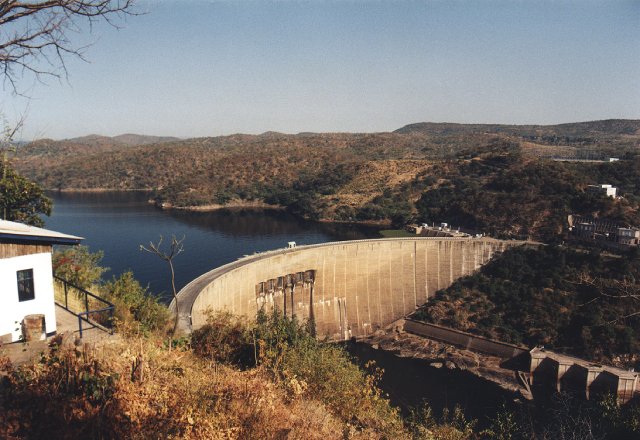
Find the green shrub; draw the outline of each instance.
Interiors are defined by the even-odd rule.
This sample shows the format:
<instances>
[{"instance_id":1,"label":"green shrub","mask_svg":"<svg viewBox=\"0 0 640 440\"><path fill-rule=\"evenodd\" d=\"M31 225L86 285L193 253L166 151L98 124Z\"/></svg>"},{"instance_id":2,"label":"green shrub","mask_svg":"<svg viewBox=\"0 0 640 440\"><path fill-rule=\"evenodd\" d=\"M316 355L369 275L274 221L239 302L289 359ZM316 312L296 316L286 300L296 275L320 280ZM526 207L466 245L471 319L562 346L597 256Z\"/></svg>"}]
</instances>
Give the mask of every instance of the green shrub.
<instances>
[{"instance_id":1,"label":"green shrub","mask_svg":"<svg viewBox=\"0 0 640 440\"><path fill-rule=\"evenodd\" d=\"M258 349L258 360L273 373L278 381L295 393L305 393L319 400L329 407L335 415L344 420L371 427L381 434L393 437L394 432L401 430L401 420L397 412L382 395L376 384L381 371L374 368L373 374L367 373L358 366L341 346L318 340L310 334L308 325L286 317L276 310L271 314L259 313L255 333Z\"/></svg>"},{"instance_id":2,"label":"green shrub","mask_svg":"<svg viewBox=\"0 0 640 440\"><path fill-rule=\"evenodd\" d=\"M469 440L478 438L474 430L477 420L468 420L465 416L463 410L457 405L452 412L445 408L441 417L439 420L434 417L431 408L425 402L422 406L413 409L405 420L406 426L413 439L456 440Z\"/></svg>"},{"instance_id":3,"label":"green shrub","mask_svg":"<svg viewBox=\"0 0 640 440\"><path fill-rule=\"evenodd\" d=\"M51 215L52 205L52 201L44 195L44 189L37 184L22 176L7 163L5 155L5 160L0 162L0 196L0 214L4 220L14 221L40 227L44 226L44 222L40 215L43 214L47 216ZM2 146L4 149L4 142Z\"/></svg>"},{"instance_id":4,"label":"green shrub","mask_svg":"<svg viewBox=\"0 0 640 440\"><path fill-rule=\"evenodd\" d=\"M130 270L117 277L114 277L102 287L106 299L115 304L116 325L120 331L133 331L138 330L145 334L152 332L162 332L166 331L170 322L170 315L169 310L148 292L147 288L141 286Z\"/></svg>"},{"instance_id":5,"label":"green shrub","mask_svg":"<svg viewBox=\"0 0 640 440\"><path fill-rule=\"evenodd\" d=\"M412 206L408 201L404 200L402 196L387 191L383 195L376 197L370 202L361 207L357 212L356 216L358 220L391 220L393 227L403 227L413 219Z\"/></svg>"},{"instance_id":6,"label":"green shrub","mask_svg":"<svg viewBox=\"0 0 640 440\"><path fill-rule=\"evenodd\" d=\"M303 394L326 405L334 415L349 423L355 422L357 426L366 426L390 438L402 430L402 423L398 414L381 395L376 383L380 370L370 374L359 368L341 346L317 340L309 331L309 325L284 316L277 310L270 314L259 312L255 324L250 326L245 321L225 312L211 313L204 327L193 332L191 342L194 352L202 357L220 362L246 366L257 364L268 372L275 381L294 396Z\"/></svg>"},{"instance_id":7,"label":"green shrub","mask_svg":"<svg viewBox=\"0 0 640 440\"><path fill-rule=\"evenodd\" d=\"M81 288L86 289L99 282L103 273L109 269L99 265L104 254L101 250L91 254L87 246L81 245L67 248L61 251L56 250L53 255L52 260L52 264L55 275Z\"/></svg>"},{"instance_id":8,"label":"green shrub","mask_svg":"<svg viewBox=\"0 0 640 440\"><path fill-rule=\"evenodd\" d=\"M335 216L336 220L341 221L355 221L357 213L353 207L345 205L341 205L336 208L335 212Z\"/></svg>"},{"instance_id":9,"label":"green shrub","mask_svg":"<svg viewBox=\"0 0 640 440\"><path fill-rule=\"evenodd\" d=\"M251 339L250 332L246 322L228 312L209 313L206 324L192 333L191 338L191 344L195 353L204 358L213 360L221 363L245 366L251 365L252 361L255 365L254 346Z\"/></svg>"}]
</instances>

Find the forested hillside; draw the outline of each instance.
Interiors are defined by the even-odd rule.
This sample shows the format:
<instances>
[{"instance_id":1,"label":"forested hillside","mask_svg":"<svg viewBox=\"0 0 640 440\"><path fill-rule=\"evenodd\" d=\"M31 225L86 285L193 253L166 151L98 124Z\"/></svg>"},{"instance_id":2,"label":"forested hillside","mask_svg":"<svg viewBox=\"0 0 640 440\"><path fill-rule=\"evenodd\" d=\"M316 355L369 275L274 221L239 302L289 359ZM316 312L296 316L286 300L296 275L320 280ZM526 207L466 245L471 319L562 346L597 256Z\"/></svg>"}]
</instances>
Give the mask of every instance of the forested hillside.
<instances>
[{"instance_id":1,"label":"forested hillside","mask_svg":"<svg viewBox=\"0 0 640 440\"><path fill-rule=\"evenodd\" d=\"M296 214L313 219L391 223L400 226L410 221L445 222L500 236L547 238L557 236L568 213L608 217L624 223L638 223L640 169L637 154L640 143L640 121L610 120L552 126L476 125L423 123L410 125L391 133L356 134L342 133L290 135L270 132L259 135L239 135L182 140L125 135L113 138L91 136L64 141L41 140L22 147L13 161L19 171L49 189L74 190L101 189L151 189L158 202L167 202L176 207L198 207L255 202L284 206ZM614 200L585 194L586 185L609 182L619 187L624 199ZM613 163L550 161L553 156L579 156L583 153L590 157L616 156L626 160Z\"/></svg>"},{"instance_id":2,"label":"forested hillside","mask_svg":"<svg viewBox=\"0 0 640 440\"><path fill-rule=\"evenodd\" d=\"M637 251L622 257L616 257L549 246L537 249L515 248L507 251L481 269L479 273L460 279L447 289L441 291L415 314L416 318L505 341L533 346L540 345L559 351L563 351L595 361L603 361L623 367L640 367L640 309L639 294L640 262Z\"/></svg>"}]
</instances>

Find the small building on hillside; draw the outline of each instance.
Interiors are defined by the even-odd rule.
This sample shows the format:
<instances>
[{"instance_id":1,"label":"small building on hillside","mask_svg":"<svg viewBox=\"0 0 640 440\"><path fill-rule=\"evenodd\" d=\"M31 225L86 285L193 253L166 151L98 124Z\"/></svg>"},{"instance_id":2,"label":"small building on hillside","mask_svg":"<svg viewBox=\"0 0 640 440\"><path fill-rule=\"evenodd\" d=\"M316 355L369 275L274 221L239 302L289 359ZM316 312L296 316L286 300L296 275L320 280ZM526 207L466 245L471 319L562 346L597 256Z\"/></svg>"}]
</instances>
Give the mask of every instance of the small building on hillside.
<instances>
[{"instance_id":1,"label":"small building on hillside","mask_svg":"<svg viewBox=\"0 0 640 440\"><path fill-rule=\"evenodd\" d=\"M53 244L70 245L78 245L83 238L9 221L0 220L0 341L5 342L14 342L23 339L27 327L35 327L36 334L41 326L42 334L51 335L56 333L56 322L52 268L52 248Z\"/></svg>"},{"instance_id":2,"label":"small building on hillside","mask_svg":"<svg viewBox=\"0 0 640 440\"><path fill-rule=\"evenodd\" d=\"M618 243L625 245L636 246L640 244L640 229L634 228L618 228L617 235Z\"/></svg>"},{"instance_id":3,"label":"small building on hillside","mask_svg":"<svg viewBox=\"0 0 640 440\"><path fill-rule=\"evenodd\" d=\"M633 246L640 246L640 229L629 225L622 224L606 219L594 219L589 217L572 214L568 216L569 234L569 238L591 241L595 241L606 244L610 247L614 247L618 249L624 249Z\"/></svg>"},{"instance_id":4,"label":"small building on hillside","mask_svg":"<svg viewBox=\"0 0 640 440\"><path fill-rule=\"evenodd\" d=\"M609 197L616 198L617 194L617 187L613 187L612 185L608 184L601 184L597 185L588 185L587 190L589 192L605 195Z\"/></svg>"}]
</instances>

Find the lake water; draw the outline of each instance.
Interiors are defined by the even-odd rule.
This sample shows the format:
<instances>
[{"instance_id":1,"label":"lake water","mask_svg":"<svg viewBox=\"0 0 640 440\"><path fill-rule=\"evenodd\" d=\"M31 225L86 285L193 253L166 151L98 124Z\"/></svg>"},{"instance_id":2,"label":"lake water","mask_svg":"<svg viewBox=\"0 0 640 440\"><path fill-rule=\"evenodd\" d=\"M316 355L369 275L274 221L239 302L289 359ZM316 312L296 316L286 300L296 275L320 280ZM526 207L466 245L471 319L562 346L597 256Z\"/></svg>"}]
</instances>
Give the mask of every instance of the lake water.
<instances>
[{"instance_id":1,"label":"lake water","mask_svg":"<svg viewBox=\"0 0 640 440\"><path fill-rule=\"evenodd\" d=\"M196 277L212 269L235 260L245 254L285 247L290 240L300 245L345 240L379 237L377 229L356 225L318 223L297 218L283 211L263 210L224 210L208 212L162 211L147 203L148 196L142 193L128 192L103 193L54 193L48 194L54 201L52 217L45 217L46 228L83 237L83 242L91 251L104 250L103 265L111 269L104 277L109 278L130 269L141 284L150 286L150 291L166 300L170 299L170 279L168 265L157 256L140 251L140 245L159 240L160 235L165 236L165 244L169 243L172 235L184 239L184 252L175 258L176 284L179 289Z\"/></svg>"}]
</instances>

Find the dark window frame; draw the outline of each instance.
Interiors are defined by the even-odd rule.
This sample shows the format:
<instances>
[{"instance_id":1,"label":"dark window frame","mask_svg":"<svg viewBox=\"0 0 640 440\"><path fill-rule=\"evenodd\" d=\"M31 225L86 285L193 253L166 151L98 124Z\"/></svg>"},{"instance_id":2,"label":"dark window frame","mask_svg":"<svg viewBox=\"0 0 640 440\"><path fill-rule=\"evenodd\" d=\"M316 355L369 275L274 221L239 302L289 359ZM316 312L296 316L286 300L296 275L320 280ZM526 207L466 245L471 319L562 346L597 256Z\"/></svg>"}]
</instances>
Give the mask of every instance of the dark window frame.
<instances>
[{"instance_id":1,"label":"dark window frame","mask_svg":"<svg viewBox=\"0 0 640 440\"><path fill-rule=\"evenodd\" d=\"M24 270L20 270L16 272L17 285L18 289L18 298L19 302L23 302L33 300L35 299L34 278L33 273L33 269L26 269Z\"/></svg>"}]
</instances>

